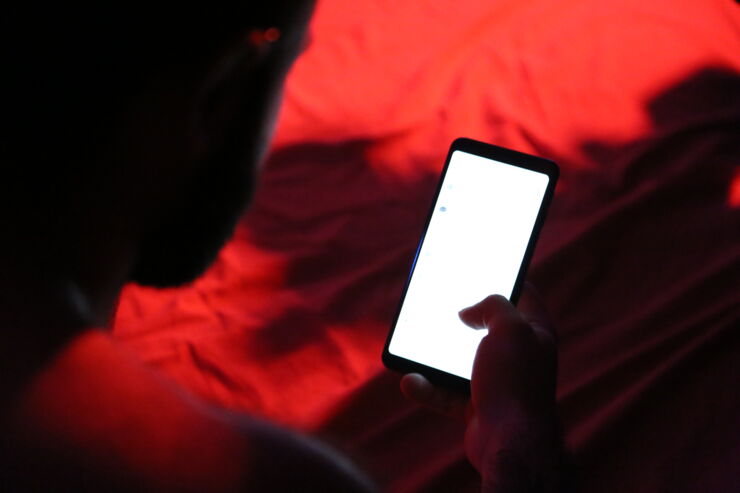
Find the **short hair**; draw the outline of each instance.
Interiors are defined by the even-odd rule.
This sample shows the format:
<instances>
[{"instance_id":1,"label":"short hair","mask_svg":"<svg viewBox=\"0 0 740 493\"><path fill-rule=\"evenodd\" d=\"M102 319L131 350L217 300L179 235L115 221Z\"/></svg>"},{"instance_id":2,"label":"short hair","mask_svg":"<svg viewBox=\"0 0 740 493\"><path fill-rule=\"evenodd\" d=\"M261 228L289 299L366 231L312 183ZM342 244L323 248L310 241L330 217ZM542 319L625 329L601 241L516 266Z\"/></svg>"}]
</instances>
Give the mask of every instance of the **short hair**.
<instances>
[{"instance_id":1,"label":"short hair","mask_svg":"<svg viewBox=\"0 0 740 493\"><path fill-rule=\"evenodd\" d=\"M205 5L198 2L193 6L141 9L115 7L107 5L70 6L64 3L55 7L56 12L49 12L46 6L33 8L27 5L2 7L0 55L4 68L0 83L2 138L6 139L14 134L19 137L27 130L39 131L41 125L54 123L55 117L67 118L83 111L100 112L106 108L100 102L110 103L117 93L132 88L145 76L153 72L185 67L213 54L215 49L249 27L283 27L291 23L294 12L308 1L276 0L252 1L247 0L227 5ZM49 135L61 130L49 128ZM96 114L100 123L104 115Z\"/></svg>"},{"instance_id":2,"label":"short hair","mask_svg":"<svg viewBox=\"0 0 740 493\"><path fill-rule=\"evenodd\" d=\"M245 0L237 3L184 5L137 8L106 4L70 5L66 3L49 6L18 2L2 7L0 17L0 60L4 68L0 80L0 169L7 184L26 176L25 162L52 161L52 168L57 165L55 157L74 151L80 164L109 131L118 106L125 104L126 95L135 91L138 85L155 72L171 73L192 68L215 54L217 50L251 28L289 28L312 0Z\"/></svg>"}]
</instances>

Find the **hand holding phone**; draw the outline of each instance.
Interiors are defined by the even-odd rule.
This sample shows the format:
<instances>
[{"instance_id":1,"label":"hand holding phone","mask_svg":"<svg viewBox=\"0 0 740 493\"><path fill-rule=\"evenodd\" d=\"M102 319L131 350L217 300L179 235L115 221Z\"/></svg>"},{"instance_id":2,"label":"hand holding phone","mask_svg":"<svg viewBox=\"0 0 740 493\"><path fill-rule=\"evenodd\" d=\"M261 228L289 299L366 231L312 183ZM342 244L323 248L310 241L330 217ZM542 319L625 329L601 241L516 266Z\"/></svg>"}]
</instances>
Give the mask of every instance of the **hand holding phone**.
<instances>
[{"instance_id":1,"label":"hand holding phone","mask_svg":"<svg viewBox=\"0 0 740 493\"><path fill-rule=\"evenodd\" d=\"M476 330L486 331L486 335L479 346L475 358L471 383L471 391L478 409L473 409L470 397L448 388L433 385L422 375L414 373L405 375L401 380L401 391L410 400L424 407L458 420L469 420L478 412L484 409L500 407L500 400L510 403L515 402L517 408L524 412L534 411L545 415L550 412L555 399L555 384L557 372L557 336L548 316L540 295L531 284L525 283L516 309L502 297L490 296L476 304L461 311L460 318L465 324Z\"/></svg>"},{"instance_id":2,"label":"hand holding phone","mask_svg":"<svg viewBox=\"0 0 740 493\"><path fill-rule=\"evenodd\" d=\"M557 166L551 161L467 139L457 139L451 146L437 192L397 314L383 353L383 361L388 367L402 371L420 373L435 383L469 392L474 357L479 344L485 333L466 326L458 317L459 310L474 304L491 294L500 294L513 302L517 300L527 266L533 252L536 238L544 220L545 212L551 200L558 173Z\"/></svg>"}]
</instances>

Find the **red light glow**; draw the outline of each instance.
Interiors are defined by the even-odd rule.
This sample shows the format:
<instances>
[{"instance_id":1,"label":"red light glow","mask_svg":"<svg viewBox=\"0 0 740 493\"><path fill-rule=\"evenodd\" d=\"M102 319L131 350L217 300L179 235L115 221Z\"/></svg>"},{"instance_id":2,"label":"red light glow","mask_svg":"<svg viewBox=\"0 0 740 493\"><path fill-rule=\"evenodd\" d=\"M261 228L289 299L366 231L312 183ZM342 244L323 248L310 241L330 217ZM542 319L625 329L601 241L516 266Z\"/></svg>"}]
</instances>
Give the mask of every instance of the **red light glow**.
<instances>
[{"instance_id":1,"label":"red light glow","mask_svg":"<svg viewBox=\"0 0 740 493\"><path fill-rule=\"evenodd\" d=\"M730 185L728 199L728 203L731 208L740 208L740 167L735 169L735 174L732 180Z\"/></svg>"}]
</instances>

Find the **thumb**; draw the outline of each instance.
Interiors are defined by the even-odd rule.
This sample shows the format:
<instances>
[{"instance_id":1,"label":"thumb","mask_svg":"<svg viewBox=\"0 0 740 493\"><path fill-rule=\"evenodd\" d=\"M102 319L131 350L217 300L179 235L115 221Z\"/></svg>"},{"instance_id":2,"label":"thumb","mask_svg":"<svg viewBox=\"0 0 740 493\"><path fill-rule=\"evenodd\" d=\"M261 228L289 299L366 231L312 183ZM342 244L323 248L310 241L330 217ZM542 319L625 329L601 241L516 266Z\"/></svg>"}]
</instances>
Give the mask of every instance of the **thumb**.
<instances>
[{"instance_id":1,"label":"thumb","mask_svg":"<svg viewBox=\"0 0 740 493\"><path fill-rule=\"evenodd\" d=\"M524 321L522 316L510 302L503 295L490 295L478 303L459 312L459 316L462 322L474 329L491 329L498 326L510 324L512 322L520 322Z\"/></svg>"}]
</instances>

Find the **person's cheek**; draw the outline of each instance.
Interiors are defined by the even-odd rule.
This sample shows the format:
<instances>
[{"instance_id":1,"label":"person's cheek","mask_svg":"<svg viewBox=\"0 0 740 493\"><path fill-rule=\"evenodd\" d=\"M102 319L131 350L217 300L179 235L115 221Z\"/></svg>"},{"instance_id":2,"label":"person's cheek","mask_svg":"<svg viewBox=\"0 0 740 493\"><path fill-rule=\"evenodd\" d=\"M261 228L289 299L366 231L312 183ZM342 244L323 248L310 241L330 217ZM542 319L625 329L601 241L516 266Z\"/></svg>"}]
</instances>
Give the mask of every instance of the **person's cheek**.
<instances>
[{"instance_id":1,"label":"person's cheek","mask_svg":"<svg viewBox=\"0 0 740 493\"><path fill-rule=\"evenodd\" d=\"M268 152L275 133L277 128L284 95L284 87L282 82L280 85L270 96L265 115L259 151L257 166L257 170L261 171L265 164L267 152Z\"/></svg>"}]
</instances>

